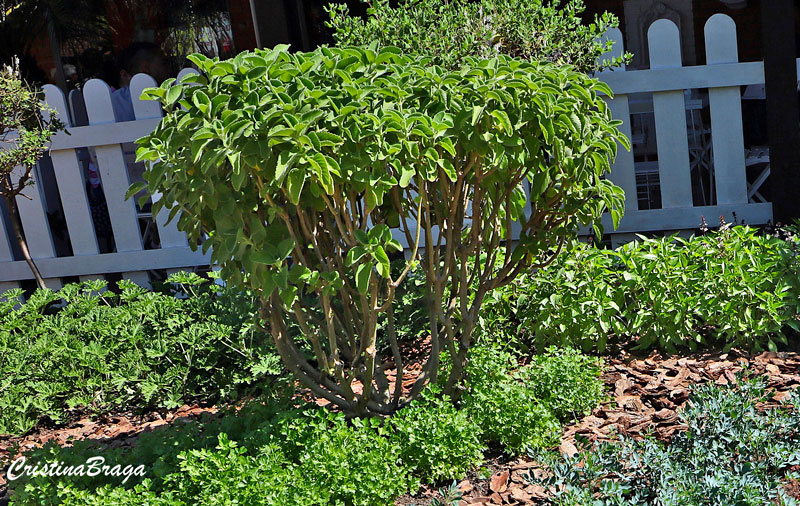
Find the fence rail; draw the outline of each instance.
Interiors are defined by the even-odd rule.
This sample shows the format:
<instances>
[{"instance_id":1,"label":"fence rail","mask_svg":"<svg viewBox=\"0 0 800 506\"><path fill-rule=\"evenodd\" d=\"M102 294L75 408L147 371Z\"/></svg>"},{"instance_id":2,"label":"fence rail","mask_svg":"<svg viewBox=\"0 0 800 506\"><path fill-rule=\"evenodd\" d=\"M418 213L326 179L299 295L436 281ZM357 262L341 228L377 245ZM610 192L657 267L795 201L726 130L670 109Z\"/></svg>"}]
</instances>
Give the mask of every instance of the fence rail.
<instances>
[{"instance_id":1,"label":"fence rail","mask_svg":"<svg viewBox=\"0 0 800 506\"><path fill-rule=\"evenodd\" d=\"M730 17L717 13L705 25L706 66L682 67L679 28L669 20L658 20L648 28L650 70L613 69L598 75L615 93L607 101L614 117L623 120L622 132L630 138L644 138L632 129L632 114L640 114L642 109L653 115L654 135L655 152L642 154L658 160L636 161L642 153L621 149L612 168L611 179L626 191L626 213L613 238L623 238L631 233L696 229L703 215L712 224L720 215L753 224L764 224L772 221L772 204L751 201L758 188L748 183L743 127L741 87L764 83L764 63L738 61L735 24ZM145 214L123 198L129 183L130 152L126 152L125 145L152 131L162 116L158 104L137 99L143 89L155 84L151 77L141 74L133 78L130 89L136 121L116 122L109 88L103 81L90 80L82 90L67 97L53 85L45 86L46 101L70 130L54 136L50 156L54 176L48 186L45 177L37 177L33 186L17 202L31 253L50 287L59 288L66 276L89 279L116 272L143 285L148 282L148 270L176 269L208 264L211 256L191 251L185 237L173 224L165 225L163 214L156 222L160 245L155 249L145 249L140 220ZM101 253L92 217L86 182L86 147L94 151L107 204L115 248L114 252ZM0 218L0 292L32 277L27 266L15 252L7 227ZM71 255L58 254L46 210L55 193L60 201ZM639 208L637 172L657 175L661 208ZM707 129L687 124L687 90L707 90L707 98L692 110L711 119ZM712 201L699 206L694 201L692 173L698 170L705 170ZM620 31L612 30L606 36L614 40L614 56L625 52ZM759 186L769 174L768 168L758 176ZM708 144L698 151L697 136ZM644 93L647 97L643 108L640 98ZM185 69L179 77L193 70ZM610 231L610 220L604 225Z\"/></svg>"}]
</instances>

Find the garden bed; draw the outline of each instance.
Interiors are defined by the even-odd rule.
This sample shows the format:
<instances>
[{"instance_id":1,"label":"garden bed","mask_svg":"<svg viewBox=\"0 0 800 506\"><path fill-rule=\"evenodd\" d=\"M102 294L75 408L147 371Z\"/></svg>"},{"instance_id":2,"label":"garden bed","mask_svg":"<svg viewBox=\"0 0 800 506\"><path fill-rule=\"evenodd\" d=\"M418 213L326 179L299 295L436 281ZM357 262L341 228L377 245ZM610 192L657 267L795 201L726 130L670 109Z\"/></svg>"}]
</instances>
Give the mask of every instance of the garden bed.
<instances>
[{"instance_id":1,"label":"garden bed","mask_svg":"<svg viewBox=\"0 0 800 506\"><path fill-rule=\"evenodd\" d=\"M691 385L708 382L723 385L737 381L737 376L745 369L755 376L764 376L769 388L775 392L774 402L758 405L759 409L771 409L800 384L800 354L770 352L752 356L734 350L728 353L707 353L667 358L655 352L644 359L628 356L607 359L603 380L612 399L575 423L565 426L560 447L561 452L571 456L577 453L581 436L591 442L610 440L616 433L639 439L649 432L662 441L669 441L677 431L686 430L676 415L687 399ZM141 415L123 414L95 419L84 418L63 428L43 428L23 437L0 437L0 461L8 458L13 447L25 451L53 440L60 445L69 445L73 440L94 439L111 448L135 445L139 434L172 424L206 420L217 415L218 409L212 406L185 405L178 409ZM528 458L510 459L496 456L457 485L463 493L463 504L535 504L546 496L543 487L529 483L526 477L530 472L537 473L536 464ZM427 487L417 495L398 498L397 505L428 504L439 493L435 487ZM800 497L798 483L788 483L787 491ZM5 496L5 483L0 480L0 499Z\"/></svg>"},{"instance_id":2,"label":"garden bed","mask_svg":"<svg viewBox=\"0 0 800 506\"><path fill-rule=\"evenodd\" d=\"M759 405L757 409L772 409L800 384L800 354L767 352L752 356L732 350L728 353L710 353L694 354L681 357L665 357L656 352L645 358L626 357L609 359L602 378L613 398L576 423L565 426L560 447L562 453L573 456L580 445L575 438L585 438L590 442L611 440L616 433L638 439L650 433L660 440L669 441L675 433L687 429L680 422L677 413L687 400L691 386L709 381L722 386L736 382L738 374L746 368L753 376L763 376L767 381L767 386L776 393L772 402ZM464 504L497 504L516 505L537 504L547 495L543 487L529 483L525 476L531 473L538 473L537 464L525 457L508 461L500 458L487 462L486 468L492 472L490 478L481 478L476 475L457 484L463 493ZM431 498L440 495L436 489L429 488L414 498L404 497L397 504L428 504ZM800 483L791 480L786 487L788 493L800 499Z\"/></svg>"}]
</instances>

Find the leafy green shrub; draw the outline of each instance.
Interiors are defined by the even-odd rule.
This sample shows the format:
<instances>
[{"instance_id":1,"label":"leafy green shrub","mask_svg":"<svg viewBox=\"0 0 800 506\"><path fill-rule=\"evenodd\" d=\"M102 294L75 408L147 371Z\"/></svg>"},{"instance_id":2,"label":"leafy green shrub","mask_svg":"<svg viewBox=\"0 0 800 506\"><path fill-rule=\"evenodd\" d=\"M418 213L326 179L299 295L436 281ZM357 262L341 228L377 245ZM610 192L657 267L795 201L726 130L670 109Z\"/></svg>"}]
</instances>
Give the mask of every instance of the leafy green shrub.
<instances>
[{"instance_id":1,"label":"leafy green shrub","mask_svg":"<svg viewBox=\"0 0 800 506\"><path fill-rule=\"evenodd\" d=\"M604 384L601 379L602 363L601 359L583 354L572 348L563 348L549 347L544 354L535 355L530 364L520 370L518 378L540 402L553 412L558 419L564 422L589 414L605 397Z\"/></svg>"},{"instance_id":2,"label":"leafy green shrub","mask_svg":"<svg viewBox=\"0 0 800 506\"><path fill-rule=\"evenodd\" d=\"M448 68L458 68L466 57L489 58L499 53L531 61L547 61L559 64L570 64L585 72L591 72L603 66L597 63L601 56L611 48L611 43L600 42L599 38L609 29L618 26L618 20L608 12L596 17L593 24L583 25L580 16L585 8L582 0L484 0L477 2L465 0L401 0L395 8L391 6L389 0L361 0L370 5L366 19L351 15L346 3L332 3L327 8L330 18L327 24L334 30L334 38L339 46L359 45L366 41L379 41L380 47L397 46L407 53L432 57L434 63ZM618 66L624 59L605 62L605 66Z\"/></svg>"},{"instance_id":3,"label":"leafy green shrub","mask_svg":"<svg viewBox=\"0 0 800 506\"><path fill-rule=\"evenodd\" d=\"M461 479L467 471L483 462L483 452L486 448L482 441L482 429L466 410L458 410L447 397L438 396L437 385L431 385L425 391L422 398L397 412L388 422L401 449L401 456L404 463L414 469L416 474L426 481L438 481L446 479Z\"/></svg>"},{"instance_id":4,"label":"leafy green shrub","mask_svg":"<svg viewBox=\"0 0 800 506\"><path fill-rule=\"evenodd\" d=\"M529 481L546 486L556 486L556 492L548 504L582 506L588 504L611 505L751 505L796 504L781 488L781 481L789 475L789 468L800 464L800 410L796 409L800 400L798 390L778 408L763 410L756 408L758 403L769 399L763 381L758 379L741 382L737 387L708 384L695 388L679 418L689 427L686 432L677 433L670 444L663 444L652 438L636 441L622 438L618 442L598 444L589 451L582 451L571 457L537 453L533 457L553 473L540 481L531 475Z\"/></svg>"},{"instance_id":5,"label":"leafy green shrub","mask_svg":"<svg viewBox=\"0 0 800 506\"><path fill-rule=\"evenodd\" d=\"M172 278L178 285L178 296L147 291L129 282L119 282L120 295L105 290L105 281L95 281L65 286L61 291L38 290L24 304L19 304L20 290L8 291L0 305L0 427L0 433L20 434L29 431L43 418L61 424L81 411L96 413L117 409L174 408L191 401L213 402L237 398L245 389L280 372L279 360L268 337L254 326L254 303L252 297L206 282L196 275L180 274ZM53 309L52 304L63 300L63 307Z\"/></svg>"},{"instance_id":6,"label":"leafy green shrub","mask_svg":"<svg viewBox=\"0 0 800 506\"><path fill-rule=\"evenodd\" d=\"M503 55L487 60L465 59L460 70L447 71L425 59L401 55L397 47L321 48L311 53L289 53L284 47L240 55L224 62L197 55L190 57L202 73L146 91L144 97L160 101L168 113L153 133L141 140L137 158L153 163L145 174L148 192L160 192L165 196L153 205L154 214L166 207L193 244L207 236L203 249L213 248L212 260L221 265L223 278L234 286L252 288L285 366L317 394L352 415L389 414L418 395L436 373L440 351L449 350L455 359L443 393L455 395L485 292L510 282L523 268L550 262L567 236L598 220L607 208L617 224L624 201L622 191L605 178L619 141L626 143L602 96L612 94L606 85L569 67L518 61ZM392 322L395 292L412 266L418 264L425 274L427 311L433 344L423 372L406 400L388 391L377 330L382 315ZM392 277L389 254L404 248L396 237L404 238L412 254L398 277ZM393 331L387 332L396 368L404 366ZM466 262L483 250L491 252L485 265ZM366 387L356 395L349 387L355 377ZM520 241L510 241L512 223L519 225ZM289 330L289 321L303 331L297 339ZM309 347L313 361L302 352Z\"/></svg>"},{"instance_id":7,"label":"leafy green shrub","mask_svg":"<svg viewBox=\"0 0 800 506\"><path fill-rule=\"evenodd\" d=\"M603 398L603 384L600 378L601 368L599 360L569 349L549 349L546 354L535 356L530 364L518 369L518 361L512 354L497 347L484 345L473 348L467 374L466 391L462 398L462 408L480 425L486 441L498 443L509 453L518 454L532 448L545 448L557 444L560 434L559 420L566 421L577 415L581 415L597 406Z\"/></svg>"},{"instance_id":8,"label":"leafy green shrub","mask_svg":"<svg viewBox=\"0 0 800 506\"><path fill-rule=\"evenodd\" d=\"M765 349L775 350L779 343L786 344L786 330L800 328L797 317L800 306L800 267L792 243L773 237L760 235L749 227L733 227L722 231L691 238L640 239L615 250L604 250L578 243L573 244L555 263L537 272L523 276L488 299L483 321L485 332L502 332L519 336L519 342L541 349L553 344L603 352L610 342L626 344L634 337L634 349L641 350L657 347L670 352L720 343L727 349L736 346L758 351Z\"/></svg>"}]
</instances>

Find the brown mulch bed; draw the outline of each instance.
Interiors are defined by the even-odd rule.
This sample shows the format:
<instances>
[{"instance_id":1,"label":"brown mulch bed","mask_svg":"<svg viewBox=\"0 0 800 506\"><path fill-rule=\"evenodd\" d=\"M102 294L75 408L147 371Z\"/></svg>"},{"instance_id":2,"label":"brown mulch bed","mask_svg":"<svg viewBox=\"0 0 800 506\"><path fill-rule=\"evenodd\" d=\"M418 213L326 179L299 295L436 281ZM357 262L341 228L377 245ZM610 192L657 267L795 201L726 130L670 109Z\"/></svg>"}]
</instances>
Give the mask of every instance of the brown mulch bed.
<instances>
[{"instance_id":1,"label":"brown mulch bed","mask_svg":"<svg viewBox=\"0 0 800 506\"><path fill-rule=\"evenodd\" d=\"M603 379L613 399L576 423L565 427L559 451L571 455L577 452L575 436L582 436L591 441L608 440L619 434L639 439L649 432L661 440L667 441L678 431L687 429L680 422L677 412L688 398L691 385L710 381L722 385L737 382L736 375L746 367L753 375L766 376L769 387L776 392L774 400L779 401L800 385L800 353L764 353L754 356L732 351L728 353L709 353L680 357L667 357L654 353L644 359L627 356L607 359ZM529 484L524 476L537 471L535 463L524 457L506 462L497 460L489 463L494 472L489 479L470 478L459 483L465 500L460 504L489 505L524 505L539 504L546 494L541 487ZM428 504L437 493L433 490L425 490L415 498L403 498L398 504ZM800 499L800 482L793 481L786 484L786 491ZM765 409L771 406L760 406Z\"/></svg>"}]
</instances>

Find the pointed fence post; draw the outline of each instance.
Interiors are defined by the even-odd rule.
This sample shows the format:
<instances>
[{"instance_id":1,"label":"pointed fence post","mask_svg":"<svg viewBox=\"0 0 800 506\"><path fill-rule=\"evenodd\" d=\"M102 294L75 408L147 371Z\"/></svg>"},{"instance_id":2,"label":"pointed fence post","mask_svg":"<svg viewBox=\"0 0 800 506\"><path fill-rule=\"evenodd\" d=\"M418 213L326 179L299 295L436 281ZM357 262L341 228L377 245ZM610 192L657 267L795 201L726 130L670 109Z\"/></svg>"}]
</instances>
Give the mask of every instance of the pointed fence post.
<instances>
[{"instance_id":1,"label":"pointed fence post","mask_svg":"<svg viewBox=\"0 0 800 506\"><path fill-rule=\"evenodd\" d=\"M688 207L693 206L684 93L683 90L653 92L653 104L657 137L657 146L662 202L663 208ZM662 19L653 23L648 30L648 40L651 65L651 69L678 68L682 66L679 29L671 20Z\"/></svg>"},{"instance_id":2,"label":"pointed fence post","mask_svg":"<svg viewBox=\"0 0 800 506\"><path fill-rule=\"evenodd\" d=\"M717 204L744 204L748 203L744 150L741 95L739 86L709 88L709 100L712 130L712 143L717 200ZM731 63L738 63L737 39L735 22L729 16L722 14L715 14L706 22L705 29L706 55L708 65Z\"/></svg>"},{"instance_id":3,"label":"pointed fence post","mask_svg":"<svg viewBox=\"0 0 800 506\"><path fill-rule=\"evenodd\" d=\"M635 168L633 152L626 149L619 143L617 155L611 167L611 172L609 179L625 191L625 211L638 211L638 204L635 174ZM632 136L629 100L627 94L616 94L613 98L605 97L613 118L623 122L619 129L629 140ZM602 56L600 60L621 57L624 53L624 43L622 33L618 28L612 28L602 38L603 42L610 40L615 41L612 50ZM625 72L624 63L619 69L609 69L599 73L596 77L603 81L603 76L613 72Z\"/></svg>"},{"instance_id":4,"label":"pointed fence post","mask_svg":"<svg viewBox=\"0 0 800 506\"><path fill-rule=\"evenodd\" d=\"M97 146L96 151L97 159L117 251L122 252L143 250L143 246L134 202L125 200L125 195L130 184L128 173L123 153L120 145ZM89 125L107 124L116 122L111 99L111 93L107 84L99 79L92 79L83 86ZM123 272L123 276L142 286L149 286L149 277L147 271Z\"/></svg>"}]
</instances>

